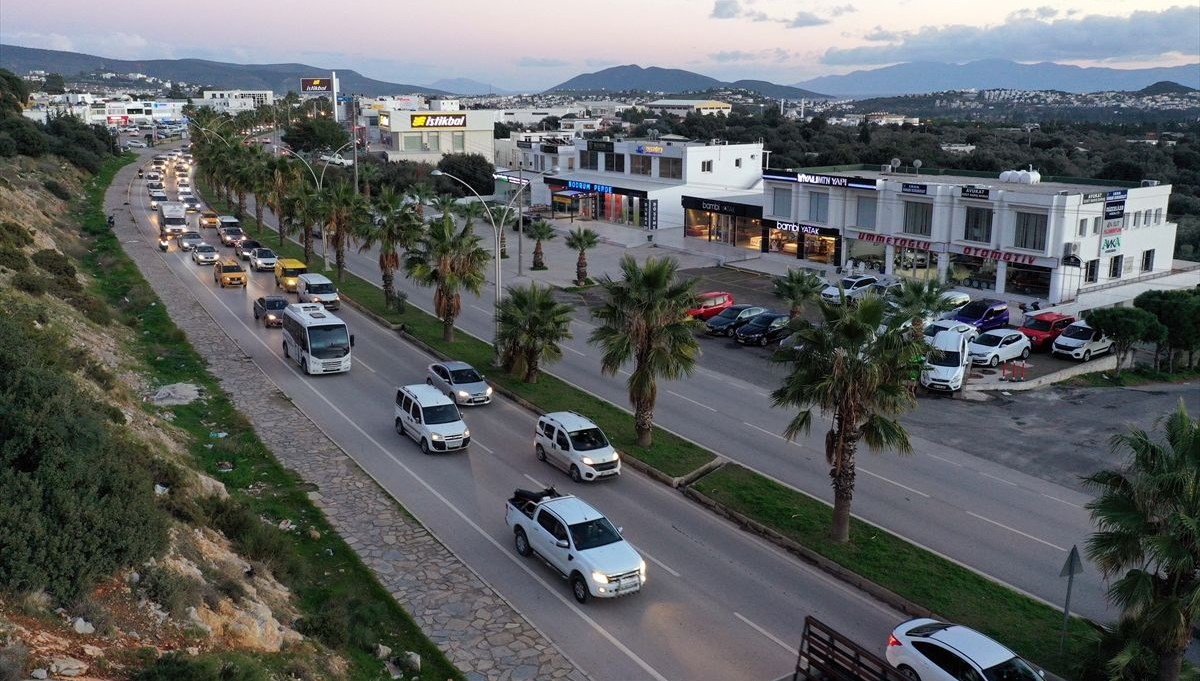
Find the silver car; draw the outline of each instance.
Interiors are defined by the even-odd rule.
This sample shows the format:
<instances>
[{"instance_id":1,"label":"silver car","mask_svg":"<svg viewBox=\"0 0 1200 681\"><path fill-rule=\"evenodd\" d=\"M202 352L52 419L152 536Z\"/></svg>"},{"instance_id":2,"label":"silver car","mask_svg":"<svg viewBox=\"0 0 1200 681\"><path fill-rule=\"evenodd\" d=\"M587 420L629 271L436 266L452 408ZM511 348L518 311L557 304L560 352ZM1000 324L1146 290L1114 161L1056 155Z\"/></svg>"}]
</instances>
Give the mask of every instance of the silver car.
<instances>
[{"instance_id":1,"label":"silver car","mask_svg":"<svg viewBox=\"0 0 1200 681\"><path fill-rule=\"evenodd\" d=\"M180 249L184 251L189 251L198 245L204 242L203 238L198 232L192 231L188 231L179 235L177 238Z\"/></svg>"},{"instance_id":2,"label":"silver car","mask_svg":"<svg viewBox=\"0 0 1200 681\"><path fill-rule=\"evenodd\" d=\"M483 376L467 363L454 361L429 364L426 383L444 393L459 405L478 405L491 403L493 390L485 381Z\"/></svg>"},{"instance_id":3,"label":"silver car","mask_svg":"<svg viewBox=\"0 0 1200 681\"><path fill-rule=\"evenodd\" d=\"M202 243L195 246L192 251L191 256L194 263L198 265L210 265L219 261L220 255L215 247L206 243Z\"/></svg>"},{"instance_id":4,"label":"silver car","mask_svg":"<svg viewBox=\"0 0 1200 681\"><path fill-rule=\"evenodd\" d=\"M258 271L266 271L273 270L277 262L277 256L270 248L260 247L250 251L249 256L249 261L252 268Z\"/></svg>"}]
</instances>

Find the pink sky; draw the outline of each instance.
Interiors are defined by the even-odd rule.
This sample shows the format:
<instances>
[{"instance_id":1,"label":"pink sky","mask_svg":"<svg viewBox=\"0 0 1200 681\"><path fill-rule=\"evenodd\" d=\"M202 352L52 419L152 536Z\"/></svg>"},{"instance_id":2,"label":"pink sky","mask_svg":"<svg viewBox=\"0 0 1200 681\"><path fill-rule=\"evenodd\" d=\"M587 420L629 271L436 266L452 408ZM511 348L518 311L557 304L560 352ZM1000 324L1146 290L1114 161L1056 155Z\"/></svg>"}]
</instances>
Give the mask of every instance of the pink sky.
<instances>
[{"instance_id":1,"label":"pink sky","mask_svg":"<svg viewBox=\"0 0 1200 681\"><path fill-rule=\"evenodd\" d=\"M609 0L605 3L556 3L534 0L510 4L469 0L435 2L346 0L320 3L302 0L286 3L207 0L203 16L191 4L127 0L117 4L58 0L5 0L0 6L0 43L84 52L119 59L191 57L242 63L299 62L321 67L351 69L382 80L422 85L444 78L466 77L505 89L542 90L580 73L628 63L684 69L727 80L754 78L789 84L809 78L911 60L964 61L990 57L1124 67L1179 65L1200 61L1200 4L1150 0L1111 0L963 3L959 0L835 0L831 2L797 2L793 0Z\"/></svg>"}]
</instances>

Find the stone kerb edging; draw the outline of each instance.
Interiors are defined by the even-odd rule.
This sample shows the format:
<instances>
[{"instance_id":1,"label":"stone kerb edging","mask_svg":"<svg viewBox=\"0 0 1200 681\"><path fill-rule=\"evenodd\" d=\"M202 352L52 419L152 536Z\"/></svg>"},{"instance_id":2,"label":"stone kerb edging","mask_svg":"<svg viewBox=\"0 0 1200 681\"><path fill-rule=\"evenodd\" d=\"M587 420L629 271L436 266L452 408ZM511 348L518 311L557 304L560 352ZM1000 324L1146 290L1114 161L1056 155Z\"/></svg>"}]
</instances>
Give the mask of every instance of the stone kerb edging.
<instances>
[{"instance_id":1,"label":"stone kerb edging","mask_svg":"<svg viewBox=\"0 0 1200 681\"><path fill-rule=\"evenodd\" d=\"M970 392L1015 391L1027 391L1057 383L1075 376L1102 371L1111 371L1116 369L1116 357L1111 352L1108 356L1088 362L1081 362L1076 365L1036 378L1024 381L1002 381L982 383L968 381L963 391Z\"/></svg>"}]
</instances>

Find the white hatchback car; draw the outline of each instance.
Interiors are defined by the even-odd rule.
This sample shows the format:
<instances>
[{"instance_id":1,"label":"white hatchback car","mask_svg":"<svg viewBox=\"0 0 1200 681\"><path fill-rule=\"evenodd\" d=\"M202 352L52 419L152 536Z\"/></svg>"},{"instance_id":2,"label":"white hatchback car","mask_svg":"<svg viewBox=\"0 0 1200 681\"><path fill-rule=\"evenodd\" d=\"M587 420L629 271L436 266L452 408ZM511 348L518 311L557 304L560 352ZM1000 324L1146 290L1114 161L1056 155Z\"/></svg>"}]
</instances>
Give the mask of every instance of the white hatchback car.
<instances>
[{"instance_id":1,"label":"white hatchback car","mask_svg":"<svg viewBox=\"0 0 1200 681\"><path fill-rule=\"evenodd\" d=\"M972 629L927 618L919 618L904 622L895 628L889 638L885 655L888 662L905 676L915 681L949 681L1002 679L1006 681L1044 681L1044 673L1000 644Z\"/></svg>"},{"instance_id":2,"label":"white hatchback car","mask_svg":"<svg viewBox=\"0 0 1200 681\"><path fill-rule=\"evenodd\" d=\"M931 342L941 331L951 331L962 334L967 334L968 343L972 341L979 335L979 331L974 325L950 319L944 319L927 324L924 328L924 334L927 340Z\"/></svg>"},{"instance_id":3,"label":"white hatchback car","mask_svg":"<svg viewBox=\"0 0 1200 681\"><path fill-rule=\"evenodd\" d=\"M260 247L251 250L249 253L249 262L251 267L257 271L267 271L274 270L277 260L277 256L270 248Z\"/></svg>"},{"instance_id":4,"label":"white hatchback car","mask_svg":"<svg viewBox=\"0 0 1200 681\"><path fill-rule=\"evenodd\" d=\"M1028 338L1022 333L1014 329L991 329L981 334L969 344L969 353L973 364L995 367L1002 362L1028 358L1031 352L1031 344Z\"/></svg>"}]
</instances>

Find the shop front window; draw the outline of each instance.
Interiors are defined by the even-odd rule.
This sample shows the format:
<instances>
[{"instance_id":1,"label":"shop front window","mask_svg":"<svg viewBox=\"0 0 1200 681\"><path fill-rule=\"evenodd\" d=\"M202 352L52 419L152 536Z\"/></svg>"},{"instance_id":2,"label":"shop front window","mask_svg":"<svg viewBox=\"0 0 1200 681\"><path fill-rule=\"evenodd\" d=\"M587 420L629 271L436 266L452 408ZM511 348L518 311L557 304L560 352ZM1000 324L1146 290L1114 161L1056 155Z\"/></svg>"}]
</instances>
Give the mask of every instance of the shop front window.
<instances>
[{"instance_id":1,"label":"shop front window","mask_svg":"<svg viewBox=\"0 0 1200 681\"><path fill-rule=\"evenodd\" d=\"M868 270L884 271L885 249L884 244L855 239L849 241L847 264L854 269L862 268Z\"/></svg>"},{"instance_id":2,"label":"shop front window","mask_svg":"<svg viewBox=\"0 0 1200 681\"><path fill-rule=\"evenodd\" d=\"M1041 251L1045 250L1047 233L1047 215L1021 212L1017 211L1013 247L1023 249Z\"/></svg>"},{"instance_id":3,"label":"shop front window","mask_svg":"<svg viewBox=\"0 0 1200 681\"><path fill-rule=\"evenodd\" d=\"M647 176L651 175L652 157L644 155L630 155L630 174L637 175Z\"/></svg>"},{"instance_id":4,"label":"shop front window","mask_svg":"<svg viewBox=\"0 0 1200 681\"><path fill-rule=\"evenodd\" d=\"M904 233L921 236L931 236L932 230L932 204L912 201L905 201Z\"/></svg>"},{"instance_id":5,"label":"shop front window","mask_svg":"<svg viewBox=\"0 0 1200 681\"><path fill-rule=\"evenodd\" d=\"M991 208L973 207L967 207L963 240L985 243L990 243L992 234L992 224L994 212Z\"/></svg>"},{"instance_id":6,"label":"shop front window","mask_svg":"<svg viewBox=\"0 0 1200 681\"><path fill-rule=\"evenodd\" d=\"M623 173L625 169L625 154L614 153L610 152L605 154L604 170L607 172L614 172Z\"/></svg>"},{"instance_id":7,"label":"shop front window","mask_svg":"<svg viewBox=\"0 0 1200 681\"><path fill-rule=\"evenodd\" d=\"M809 192L809 211L808 220L823 223L828 223L829 196L828 193L818 192Z\"/></svg>"},{"instance_id":8,"label":"shop front window","mask_svg":"<svg viewBox=\"0 0 1200 681\"><path fill-rule=\"evenodd\" d=\"M786 187L777 187L773 189L772 198L772 215L791 218L791 201L792 193L790 188Z\"/></svg>"},{"instance_id":9,"label":"shop front window","mask_svg":"<svg viewBox=\"0 0 1200 681\"><path fill-rule=\"evenodd\" d=\"M403 151L408 152L419 152L423 149L421 137L421 133L407 133L402 135Z\"/></svg>"},{"instance_id":10,"label":"shop front window","mask_svg":"<svg viewBox=\"0 0 1200 681\"><path fill-rule=\"evenodd\" d=\"M579 167L583 170L594 170L598 169L599 156L599 152L585 150L579 152Z\"/></svg>"},{"instance_id":11,"label":"shop front window","mask_svg":"<svg viewBox=\"0 0 1200 681\"><path fill-rule=\"evenodd\" d=\"M667 179L682 179L682 159L678 158L664 158L659 158L659 177Z\"/></svg>"},{"instance_id":12,"label":"shop front window","mask_svg":"<svg viewBox=\"0 0 1200 681\"><path fill-rule=\"evenodd\" d=\"M872 230L876 229L876 221L877 201L875 197L860 196L856 200L856 218L855 225L863 229Z\"/></svg>"},{"instance_id":13,"label":"shop front window","mask_svg":"<svg viewBox=\"0 0 1200 681\"><path fill-rule=\"evenodd\" d=\"M997 264L995 260L981 257L958 254L951 254L948 275L948 282L952 285L980 289L995 289L997 276Z\"/></svg>"},{"instance_id":14,"label":"shop front window","mask_svg":"<svg viewBox=\"0 0 1200 681\"><path fill-rule=\"evenodd\" d=\"M1005 293L1029 295L1039 298L1048 298L1049 290L1051 271L1049 268L1032 265L1025 265L1013 263L1009 263L1006 270Z\"/></svg>"},{"instance_id":15,"label":"shop front window","mask_svg":"<svg viewBox=\"0 0 1200 681\"><path fill-rule=\"evenodd\" d=\"M835 237L810 234L804 234L804 258L811 261L826 264L832 263L835 255L837 238Z\"/></svg>"},{"instance_id":16,"label":"shop front window","mask_svg":"<svg viewBox=\"0 0 1200 681\"><path fill-rule=\"evenodd\" d=\"M769 238L770 242L769 247L770 252L784 253L792 256L796 256L799 250L798 239L798 233L794 231L778 229L771 229L769 233Z\"/></svg>"}]
</instances>

